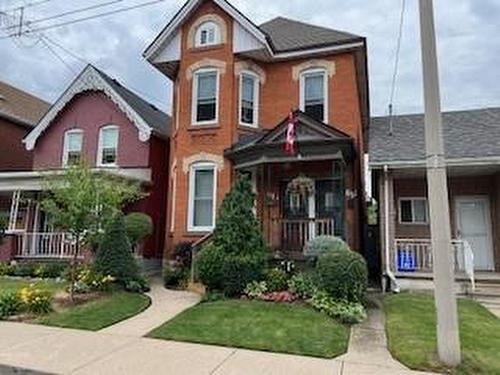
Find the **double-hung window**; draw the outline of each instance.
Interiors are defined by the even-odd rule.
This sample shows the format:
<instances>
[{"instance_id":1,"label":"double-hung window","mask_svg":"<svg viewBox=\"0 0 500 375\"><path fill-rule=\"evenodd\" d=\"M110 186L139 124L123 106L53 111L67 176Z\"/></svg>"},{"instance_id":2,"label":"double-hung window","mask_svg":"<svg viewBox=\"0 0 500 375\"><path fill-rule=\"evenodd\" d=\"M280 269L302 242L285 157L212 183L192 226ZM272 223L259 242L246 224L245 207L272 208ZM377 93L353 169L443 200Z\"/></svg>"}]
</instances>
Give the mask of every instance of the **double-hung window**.
<instances>
[{"instance_id":1,"label":"double-hung window","mask_svg":"<svg viewBox=\"0 0 500 375\"><path fill-rule=\"evenodd\" d=\"M405 224L428 224L428 215L427 202L426 198L401 198L399 201L399 215L400 223Z\"/></svg>"},{"instance_id":2,"label":"double-hung window","mask_svg":"<svg viewBox=\"0 0 500 375\"><path fill-rule=\"evenodd\" d=\"M117 162L118 148L119 128L114 125L109 125L111 126L106 126L100 129L99 135L98 156L97 164L100 166L116 166Z\"/></svg>"},{"instance_id":3,"label":"double-hung window","mask_svg":"<svg viewBox=\"0 0 500 375\"><path fill-rule=\"evenodd\" d=\"M206 70L197 71L194 75L193 100L192 116L193 124L198 124L217 123L218 101L218 93L219 79L217 70L210 69Z\"/></svg>"},{"instance_id":4,"label":"double-hung window","mask_svg":"<svg viewBox=\"0 0 500 375\"><path fill-rule=\"evenodd\" d=\"M258 107L259 81L258 77L253 74L249 73L242 73L240 77L240 124L242 125L256 127L258 123Z\"/></svg>"},{"instance_id":5,"label":"double-hung window","mask_svg":"<svg viewBox=\"0 0 500 375\"><path fill-rule=\"evenodd\" d=\"M188 231L199 231L201 232L214 230L215 222L215 208L216 186L216 166L212 163L200 163L192 165L190 172L189 200Z\"/></svg>"},{"instance_id":6,"label":"double-hung window","mask_svg":"<svg viewBox=\"0 0 500 375\"><path fill-rule=\"evenodd\" d=\"M208 22L204 23L197 28L195 39L195 47L202 47L207 46L216 45L220 43L220 30L218 25L214 22Z\"/></svg>"},{"instance_id":7,"label":"double-hung window","mask_svg":"<svg viewBox=\"0 0 500 375\"><path fill-rule=\"evenodd\" d=\"M83 137L83 131L78 129L73 130L66 131L64 138L63 161L63 165L66 166L78 164L81 160L82 155Z\"/></svg>"},{"instance_id":8,"label":"double-hung window","mask_svg":"<svg viewBox=\"0 0 500 375\"><path fill-rule=\"evenodd\" d=\"M301 103L300 101L301 110L313 118L319 121L326 122L328 121L328 111L327 104L328 100L327 83L327 75L325 70L313 70L305 72L301 75Z\"/></svg>"}]
</instances>

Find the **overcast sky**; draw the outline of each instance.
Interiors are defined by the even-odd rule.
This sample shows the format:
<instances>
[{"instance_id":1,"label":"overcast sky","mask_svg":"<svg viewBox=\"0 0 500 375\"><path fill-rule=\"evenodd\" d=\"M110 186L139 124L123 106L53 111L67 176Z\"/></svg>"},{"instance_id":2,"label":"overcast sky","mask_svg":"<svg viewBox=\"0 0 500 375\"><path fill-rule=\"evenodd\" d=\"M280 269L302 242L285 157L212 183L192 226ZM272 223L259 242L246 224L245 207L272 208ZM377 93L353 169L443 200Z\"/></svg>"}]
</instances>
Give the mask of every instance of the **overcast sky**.
<instances>
[{"instance_id":1,"label":"overcast sky","mask_svg":"<svg viewBox=\"0 0 500 375\"><path fill-rule=\"evenodd\" d=\"M500 105L500 0L435 0L443 109L450 110ZM142 52L182 5L185 0L168 0L161 3L137 10L46 31L47 36L97 66L169 113L171 100L171 85L169 80L154 69L142 57ZM373 115L384 115L387 111L401 5L400 0L275 0L271 1L253 0L230 0L233 5L258 24L277 16L283 16L327 27L343 30L367 37L368 44L371 110ZM49 101L55 101L74 76L74 72L82 69L84 64L60 50L56 50L70 66L71 70L50 53L47 48L31 39L24 38L20 40L0 39L0 79L32 92ZM421 112L423 107L419 42L417 0L407 0L400 63L400 72L396 86L395 109L397 113ZM110 0L49 0L48 3L26 9L26 18L33 20L92 5L105 3ZM107 8L98 9L85 15L142 3L147 0L122 0L122 2ZM0 0L0 11L25 3L36 0ZM42 23L37 26L73 19L82 15L75 15Z\"/></svg>"}]
</instances>

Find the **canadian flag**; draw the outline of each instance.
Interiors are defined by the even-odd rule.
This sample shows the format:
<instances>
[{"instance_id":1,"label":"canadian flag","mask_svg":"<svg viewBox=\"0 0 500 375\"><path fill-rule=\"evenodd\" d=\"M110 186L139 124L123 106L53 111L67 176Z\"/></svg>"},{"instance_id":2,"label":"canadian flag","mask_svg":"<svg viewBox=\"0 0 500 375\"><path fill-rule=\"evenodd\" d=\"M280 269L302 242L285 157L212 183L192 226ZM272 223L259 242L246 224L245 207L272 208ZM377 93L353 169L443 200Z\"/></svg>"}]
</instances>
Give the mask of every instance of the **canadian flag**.
<instances>
[{"instance_id":1,"label":"canadian flag","mask_svg":"<svg viewBox=\"0 0 500 375\"><path fill-rule=\"evenodd\" d=\"M294 155L296 150L295 151L296 135L296 126L297 122L295 117L294 116L293 112L290 112L288 125L286 133L285 152L290 155Z\"/></svg>"}]
</instances>

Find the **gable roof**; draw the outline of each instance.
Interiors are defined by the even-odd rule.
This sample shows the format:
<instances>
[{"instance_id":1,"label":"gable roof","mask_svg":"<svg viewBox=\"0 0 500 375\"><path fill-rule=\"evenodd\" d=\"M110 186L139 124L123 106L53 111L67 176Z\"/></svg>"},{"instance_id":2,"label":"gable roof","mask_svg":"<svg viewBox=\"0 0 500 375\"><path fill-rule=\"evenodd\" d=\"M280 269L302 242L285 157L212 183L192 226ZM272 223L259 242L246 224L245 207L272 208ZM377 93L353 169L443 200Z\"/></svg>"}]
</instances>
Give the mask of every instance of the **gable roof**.
<instances>
[{"instance_id":1,"label":"gable roof","mask_svg":"<svg viewBox=\"0 0 500 375\"><path fill-rule=\"evenodd\" d=\"M4 82L0 82L0 116L24 126L33 127L50 107L49 103L31 94L10 85Z\"/></svg>"},{"instance_id":2,"label":"gable roof","mask_svg":"<svg viewBox=\"0 0 500 375\"><path fill-rule=\"evenodd\" d=\"M276 52L286 52L321 47L329 45L348 43L362 40L362 37L345 32L318 26L282 17L278 17L260 25L259 28L267 34Z\"/></svg>"},{"instance_id":3,"label":"gable roof","mask_svg":"<svg viewBox=\"0 0 500 375\"><path fill-rule=\"evenodd\" d=\"M254 23L226 0L211 0L215 3L239 23L242 27L262 44L262 48L273 57L279 58L284 52L295 52L327 46L338 46L345 44L364 41L363 37L336 30L317 26L281 17L276 18L258 26ZM174 38L176 32L203 0L188 0L167 25L147 48L143 54L150 62L166 44Z\"/></svg>"},{"instance_id":4,"label":"gable roof","mask_svg":"<svg viewBox=\"0 0 500 375\"><path fill-rule=\"evenodd\" d=\"M449 161L453 159L470 159L474 160L500 158L500 108L486 108L470 110L449 112L443 113L443 131L446 159ZM393 116L392 136L389 127L389 117L376 117L371 120L369 135L370 164L374 167L393 164L403 165L408 164L425 163L425 127L423 114Z\"/></svg>"},{"instance_id":5,"label":"gable roof","mask_svg":"<svg viewBox=\"0 0 500 375\"><path fill-rule=\"evenodd\" d=\"M76 95L88 91L96 91L103 92L126 116L138 129L139 139L143 142L148 141L153 133L162 137L168 137L170 133L170 117L131 91L123 86L117 81L98 69L91 65L88 65L71 84L23 141L28 150L32 150L37 140L50 125L57 116Z\"/></svg>"}]
</instances>

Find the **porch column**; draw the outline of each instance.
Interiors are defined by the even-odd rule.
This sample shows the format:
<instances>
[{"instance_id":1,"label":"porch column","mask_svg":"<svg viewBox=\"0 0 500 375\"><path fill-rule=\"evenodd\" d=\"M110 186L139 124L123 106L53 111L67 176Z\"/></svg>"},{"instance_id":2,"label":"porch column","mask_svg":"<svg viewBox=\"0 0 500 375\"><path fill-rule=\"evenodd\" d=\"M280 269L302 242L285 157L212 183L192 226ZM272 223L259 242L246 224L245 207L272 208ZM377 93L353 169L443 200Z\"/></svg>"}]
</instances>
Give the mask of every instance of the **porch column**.
<instances>
[{"instance_id":1,"label":"porch column","mask_svg":"<svg viewBox=\"0 0 500 375\"><path fill-rule=\"evenodd\" d=\"M493 219L494 237L494 252L495 270L500 273L500 171L495 176L495 194L494 198L495 204L495 214Z\"/></svg>"}]
</instances>

